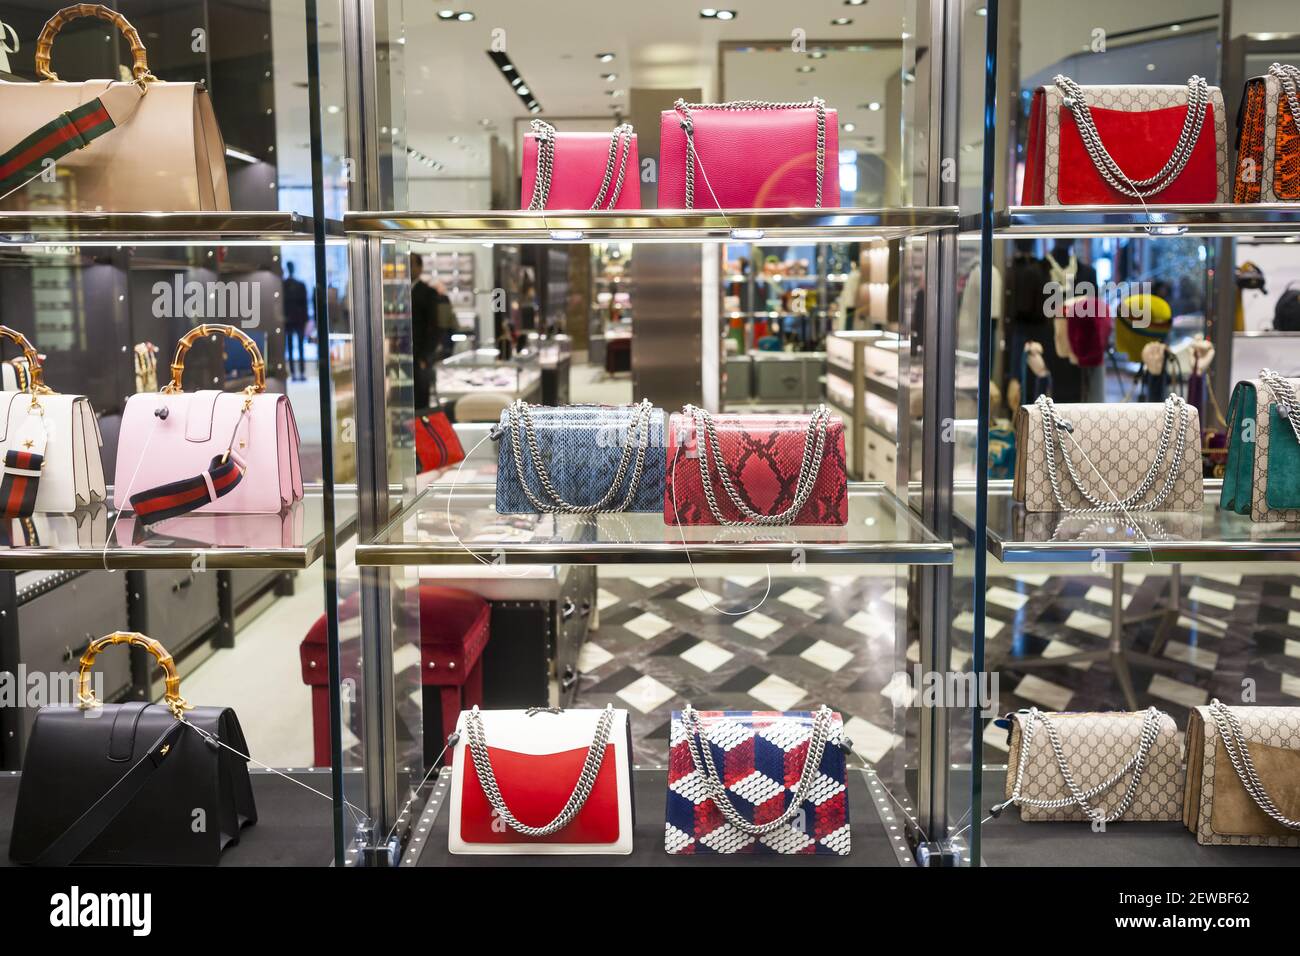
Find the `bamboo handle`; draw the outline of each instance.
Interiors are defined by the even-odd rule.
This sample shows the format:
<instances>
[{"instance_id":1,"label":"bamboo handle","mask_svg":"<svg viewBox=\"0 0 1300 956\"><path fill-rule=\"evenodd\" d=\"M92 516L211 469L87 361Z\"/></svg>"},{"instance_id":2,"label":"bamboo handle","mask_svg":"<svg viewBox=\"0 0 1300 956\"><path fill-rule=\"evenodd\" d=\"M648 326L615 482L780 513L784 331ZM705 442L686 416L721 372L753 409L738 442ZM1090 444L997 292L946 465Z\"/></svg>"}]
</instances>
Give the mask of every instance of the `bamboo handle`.
<instances>
[{"instance_id":1,"label":"bamboo handle","mask_svg":"<svg viewBox=\"0 0 1300 956\"><path fill-rule=\"evenodd\" d=\"M92 16L105 20L117 27L129 44L133 60L132 72L136 80L141 82L153 79L148 65L145 47L137 31L122 14L101 4L89 3L79 3L63 8L52 16L44 25L36 43L34 58L37 72L43 79L57 81L58 77L51 67L51 59L54 40L61 29L71 21Z\"/></svg>"},{"instance_id":2,"label":"bamboo handle","mask_svg":"<svg viewBox=\"0 0 1300 956\"><path fill-rule=\"evenodd\" d=\"M165 683L164 702L178 719L183 715L183 711L192 707L179 693L180 678L171 655L160 642L137 632L124 632L118 631L97 639L90 643L80 660L80 667L78 679L78 702L84 709L98 705L91 683L91 670L98 654L108 647L118 644L126 644L144 648L155 658L164 671Z\"/></svg>"},{"instance_id":3,"label":"bamboo handle","mask_svg":"<svg viewBox=\"0 0 1300 956\"><path fill-rule=\"evenodd\" d=\"M220 334L238 341L252 355L252 369L254 377L254 384L251 388L253 392L260 393L265 391L265 364L259 348L254 340L235 326L220 324L205 324L197 326L180 339L171 367L171 380L161 391L168 393L179 393L183 390L181 382L184 369L184 359L189 350L198 340L211 334Z\"/></svg>"}]
</instances>

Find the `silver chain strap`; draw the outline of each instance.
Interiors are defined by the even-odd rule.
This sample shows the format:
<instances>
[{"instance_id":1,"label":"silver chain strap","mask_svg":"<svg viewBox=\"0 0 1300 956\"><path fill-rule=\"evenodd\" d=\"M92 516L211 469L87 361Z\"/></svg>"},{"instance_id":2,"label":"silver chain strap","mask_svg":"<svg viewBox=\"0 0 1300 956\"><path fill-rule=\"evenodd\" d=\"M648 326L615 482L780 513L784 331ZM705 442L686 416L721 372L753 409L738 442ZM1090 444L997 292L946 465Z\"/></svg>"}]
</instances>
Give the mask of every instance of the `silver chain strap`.
<instances>
[{"instance_id":1,"label":"silver chain strap","mask_svg":"<svg viewBox=\"0 0 1300 956\"><path fill-rule=\"evenodd\" d=\"M689 404L683 407L683 414L693 419L696 439L699 444L697 455L701 481L707 504L714 519L719 525L732 526L750 525L775 526L793 524L808 501L820 471L828 435L831 412L825 404L819 405L809 418L799 472L791 504L784 511L768 516L753 510L739 493L724 460L712 415L704 409ZM710 467L710 458L725 492L733 507L743 516L739 519L726 518L722 513L714 490ZM678 436L681 443L685 436Z\"/></svg>"},{"instance_id":2,"label":"silver chain strap","mask_svg":"<svg viewBox=\"0 0 1300 956\"><path fill-rule=\"evenodd\" d=\"M1300 830L1300 821L1286 817L1278 808L1266 791L1255 767L1239 720L1233 712L1216 698L1212 700L1208 710L1216 726L1232 766L1244 788L1258 807L1271 818L1286 828Z\"/></svg>"},{"instance_id":3,"label":"silver chain strap","mask_svg":"<svg viewBox=\"0 0 1300 956\"><path fill-rule=\"evenodd\" d=\"M826 745L830 736L833 713L825 704L816 712L803 768L786 809L779 817L762 824L750 823L734 808L713 758L710 741L694 708L688 703L680 715L686 733L693 765L701 777L709 796L730 825L751 836L761 836L783 827L797 814L806 801L820 768Z\"/></svg>"},{"instance_id":4,"label":"silver chain strap","mask_svg":"<svg viewBox=\"0 0 1300 956\"><path fill-rule=\"evenodd\" d=\"M637 493L644 470L651 437L650 431L654 408L647 398L635 406L622 443L623 447L614 479L606 492L596 503L579 506L564 499L556 488L543 462L531 413L532 406L518 399L509 406L507 431L517 476L524 494L539 513L591 514L603 511L626 511ZM535 494L528 484L524 471L522 449L527 445L533 466L543 490L551 501L544 501ZM622 484L630 463L632 463L632 475L623 499L616 507L609 507Z\"/></svg>"},{"instance_id":5,"label":"silver chain strap","mask_svg":"<svg viewBox=\"0 0 1300 956\"><path fill-rule=\"evenodd\" d=\"M815 206L819 209L822 205L826 155L826 131L827 117L825 103L820 97L800 102L781 102L754 100L741 100L722 103L688 103L680 97L674 104L674 109L679 115L679 121L687 139L685 194L686 208L695 209L694 200L696 155L694 140L695 121L691 111L696 109L709 110L746 111L781 109L815 109L817 117L816 150L816 189Z\"/></svg>"},{"instance_id":6,"label":"silver chain strap","mask_svg":"<svg viewBox=\"0 0 1300 956\"><path fill-rule=\"evenodd\" d=\"M631 151L631 138L634 130L631 124L621 124L612 131L604 175L598 194L590 209L615 208L620 196ZM550 124L538 119L533 119L530 124L531 130L537 140L536 173L533 192L528 209L534 211L544 210L549 199L555 159L555 138L558 132ZM610 189L611 179L615 185L606 207L606 196ZM614 171L617 166L617 177Z\"/></svg>"},{"instance_id":7,"label":"silver chain strap","mask_svg":"<svg viewBox=\"0 0 1300 956\"><path fill-rule=\"evenodd\" d=\"M1042 809L1060 809L1073 805L1079 807L1091 821L1107 823L1120 819L1129 809L1140 788L1151 750L1158 736L1161 711L1151 706L1144 713L1143 723L1136 751L1114 775L1086 790L1080 789L1070 768L1058 730L1052 720L1036 708L1030 708L1022 725L1019 758L1010 803ZM1022 787L1032 740L1039 725L1043 727L1048 736L1059 770L1069 792L1069 797L1051 799L1030 798L1022 795ZM1131 777L1127 790L1114 810L1107 814L1089 801L1113 788L1129 773Z\"/></svg>"},{"instance_id":8,"label":"silver chain strap","mask_svg":"<svg viewBox=\"0 0 1300 956\"><path fill-rule=\"evenodd\" d=\"M1300 68L1289 64L1272 63L1268 70L1269 74L1278 80L1289 105L1290 110L1298 129L1300 129Z\"/></svg>"},{"instance_id":9,"label":"silver chain strap","mask_svg":"<svg viewBox=\"0 0 1300 956\"><path fill-rule=\"evenodd\" d=\"M1112 187L1123 194L1143 201L1166 188L1176 180L1186 167L1201 133L1210 96L1207 80L1195 74L1187 80L1188 98L1187 113L1174 150L1167 162L1154 176L1134 181L1122 170L1103 144L1093 119L1084 88L1065 75L1056 75L1053 82L1063 95L1063 103L1070 110L1090 158L1100 174Z\"/></svg>"},{"instance_id":10,"label":"silver chain strap","mask_svg":"<svg viewBox=\"0 0 1300 956\"><path fill-rule=\"evenodd\" d=\"M1183 465L1190 419L1189 408L1181 396L1171 395L1164 401L1164 415L1155 458L1138 488L1123 499L1106 501L1092 494L1085 485L1058 431L1073 433L1073 425L1058 413L1052 399L1046 395L1040 395L1035 403L1041 414L1045 456L1049 482L1059 511L1077 514L1101 514L1134 511L1157 511L1170 494ZM1056 463L1057 444L1074 487L1091 507L1070 507L1065 502ZM1171 443L1175 446L1173 460L1168 463L1164 482L1155 496L1149 501L1144 501L1165 465Z\"/></svg>"},{"instance_id":11,"label":"silver chain strap","mask_svg":"<svg viewBox=\"0 0 1300 956\"><path fill-rule=\"evenodd\" d=\"M1271 391L1278 406L1279 414L1290 426L1298 441L1300 441L1300 426L1295 419L1300 416L1300 400L1290 382L1273 370L1266 368L1260 371L1260 381Z\"/></svg>"},{"instance_id":12,"label":"silver chain strap","mask_svg":"<svg viewBox=\"0 0 1300 956\"><path fill-rule=\"evenodd\" d=\"M542 826L530 826L521 823L510 810L501 794L487 749L487 743L478 706L474 706L466 716L465 724L468 746L482 790L496 815L515 832L528 837L544 837L562 830L574 820L585 804L593 789L602 764L612 728L614 713L611 705L607 705L599 717L594 738L588 750L580 775L565 805L553 820ZM529 711L528 717L539 713L557 713L547 709Z\"/></svg>"}]
</instances>

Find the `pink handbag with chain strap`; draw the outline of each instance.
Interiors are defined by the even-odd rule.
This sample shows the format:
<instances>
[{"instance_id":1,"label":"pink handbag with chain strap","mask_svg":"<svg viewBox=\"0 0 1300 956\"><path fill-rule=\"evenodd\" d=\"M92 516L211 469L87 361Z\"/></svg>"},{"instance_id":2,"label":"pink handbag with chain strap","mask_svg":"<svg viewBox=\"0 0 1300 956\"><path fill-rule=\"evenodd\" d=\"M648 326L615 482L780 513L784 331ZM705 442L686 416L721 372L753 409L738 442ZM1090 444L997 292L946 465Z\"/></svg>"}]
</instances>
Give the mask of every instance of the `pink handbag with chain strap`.
<instances>
[{"instance_id":1,"label":"pink handbag with chain strap","mask_svg":"<svg viewBox=\"0 0 1300 956\"><path fill-rule=\"evenodd\" d=\"M691 405L672 417L669 425L664 513L667 524L698 525L741 524L799 525L845 525L848 519L847 484L843 422L822 405L811 415L787 414L711 414Z\"/></svg>"},{"instance_id":2,"label":"pink handbag with chain strap","mask_svg":"<svg viewBox=\"0 0 1300 956\"><path fill-rule=\"evenodd\" d=\"M776 103L741 101L716 104L690 104L678 99L674 109L661 113L659 207L672 209L835 208L840 206L838 167L838 111L826 108L820 98L801 103Z\"/></svg>"},{"instance_id":3,"label":"pink handbag with chain strap","mask_svg":"<svg viewBox=\"0 0 1300 956\"><path fill-rule=\"evenodd\" d=\"M228 514L275 514L303 496L297 427L288 397L265 392L265 366L256 343L241 331L230 325L200 325L182 337L171 366L172 380L161 392L134 394L128 400L122 417L114 487L114 504L119 510L131 511L146 525L198 510ZM184 356L198 338L218 334L238 340L251 353L254 385L235 393L207 390L190 393L181 392Z\"/></svg>"},{"instance_id":4,"label":"pink handbag with chain strap","mask_svg":"<svg viewBox=\"0 0 1300 956\"><path fill-rule=\"evenodd\" d=\"M525 134L521 175L523 208L530 210L556 209L565 210L640 209L639 162L636 135L629 124L622 124L610 133L559 132L543 121L533 119L531 132Z\"/></svg>"}]
</instances>

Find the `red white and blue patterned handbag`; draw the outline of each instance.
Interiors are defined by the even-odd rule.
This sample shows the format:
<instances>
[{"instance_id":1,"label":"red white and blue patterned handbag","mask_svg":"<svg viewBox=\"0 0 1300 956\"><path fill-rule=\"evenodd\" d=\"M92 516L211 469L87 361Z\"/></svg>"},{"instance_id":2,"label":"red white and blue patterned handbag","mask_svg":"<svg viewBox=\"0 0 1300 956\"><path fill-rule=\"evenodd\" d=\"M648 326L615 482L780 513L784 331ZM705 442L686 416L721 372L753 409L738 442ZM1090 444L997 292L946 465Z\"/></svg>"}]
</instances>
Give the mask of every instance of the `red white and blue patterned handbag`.
<instances>
[{"instance_id":1,"label":"red white and blue patterned handbag","mask_svg":"<svg viewBox=\"0 0 1300 956\"><path fill-rule=\"evenodd\" d=\"M671 854L749 853L847 855L851 849L846 780L846 750L849 746L840 715L823 706L817 712L697 711L688 705L685 711L672 713L665 836L666 851Z\"/></svg>"}]
</instances>

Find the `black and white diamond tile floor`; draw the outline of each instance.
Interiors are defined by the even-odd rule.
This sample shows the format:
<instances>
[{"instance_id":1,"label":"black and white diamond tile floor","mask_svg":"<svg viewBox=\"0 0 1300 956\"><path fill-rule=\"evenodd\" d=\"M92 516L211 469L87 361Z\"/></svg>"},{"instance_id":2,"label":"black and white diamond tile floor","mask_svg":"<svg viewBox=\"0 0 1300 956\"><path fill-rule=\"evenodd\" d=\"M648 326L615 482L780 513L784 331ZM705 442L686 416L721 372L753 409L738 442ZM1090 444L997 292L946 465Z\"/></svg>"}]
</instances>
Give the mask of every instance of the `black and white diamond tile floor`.
<instances>
[{"instance_id":1,"label":"black and white diamond tile floor","mask_svg":"<svg viewBox=\"0 0 1300 956\"><path fill-rule=\"evenodd\" d=\"M666 577L602 577L599 584L600 625L582 651L578 705L627 707L633 714L635 757L641 763L666 760L670 713L689 701L699 708L804 710L825 703L842 712L860 757L877 764L896 752L909 718L903 713L916 694L910 669L920 656L914 644L900 660L895 646L896 584L894 577L776 579L768 595L765 575L701 579L701 586ZM1185 572L1181 584L1181 613L1168 625L1160 655L1169 665L1159 671L1133 664L1130 671L1141 706L1158 705L1184 725L1188 709L1217 696L1238 701L1248 689L1259 703L1300 704L1300 589L1289 577ZM1110 628L1111 578L1028 575L990 579L986 605L987 665L998 677L1000 712L1028 706L1061 710L1124 709L1124 699L1108 662L1073 662L1054 667L1017 668L1017 661L1105 648ZM1123 602L1126 615L1135 617L1167 607L1168 577L1131 571L1125 576ZM972 623L970 594L957 587L953 637L955 666L968 666ZM1146 652L1157 639L1162 618L1150 617L1125 625L1126 646ZM1005 732L991 728L984 734L987 761L1005 751ZM969 761L970 742L956 739L951 759ZM749 613L730 616L716 610L757 607Z\"/></svg>"}]
</instances>

